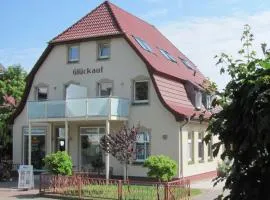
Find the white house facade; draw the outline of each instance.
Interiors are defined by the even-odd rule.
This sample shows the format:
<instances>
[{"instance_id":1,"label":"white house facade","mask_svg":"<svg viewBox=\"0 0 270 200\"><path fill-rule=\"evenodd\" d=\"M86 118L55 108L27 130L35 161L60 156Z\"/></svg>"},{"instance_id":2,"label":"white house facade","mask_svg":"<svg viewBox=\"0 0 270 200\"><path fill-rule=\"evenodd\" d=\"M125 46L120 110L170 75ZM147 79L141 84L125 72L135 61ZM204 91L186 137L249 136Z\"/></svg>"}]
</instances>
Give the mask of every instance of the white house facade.
<instances>
[{"instance_id":1,"label":"white house facade","mask_svg":"<svg viewBox=\"0 0 270 200\"><path fill-rule=\"evenodd\" d=\"M140 127L135 148L134 162L129 169L129 176L145 177L148 170L142 167L143 161L150 155L166 155L177 161L179 168L177 177L185 177L216 171L217 161L212 155L211 144L207 145L201 140L206 133L207 122L200 122L199 117L200 113L204 112L206 117L210 115L209 108L210 97L205 94L202 84L204 77L196 66L177 49L154 27L107 1L106 1L51 41L27 78L27 86L23 99L14 116L13 131L13 163L32 164L36 170L43 170L42 158L47 154L61 150L69 153L73 159L74 170L87 170L93 168L92 162L102 156L106 164L106 174L108 178L110 167L113 175L123 175L122 166L113 157L101 153L99 146L99 139L105 134L118 131L123 127ZM213 142L218 139L213 138Z\"/></svg>"}]
</instances>

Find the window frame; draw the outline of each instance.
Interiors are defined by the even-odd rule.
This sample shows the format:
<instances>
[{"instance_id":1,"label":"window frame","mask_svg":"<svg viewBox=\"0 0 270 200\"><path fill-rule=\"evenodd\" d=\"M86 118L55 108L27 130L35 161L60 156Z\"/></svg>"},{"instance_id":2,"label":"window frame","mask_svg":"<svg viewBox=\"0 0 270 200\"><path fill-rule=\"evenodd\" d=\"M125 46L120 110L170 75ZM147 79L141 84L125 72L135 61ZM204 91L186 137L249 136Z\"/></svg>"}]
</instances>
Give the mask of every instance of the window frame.
<instances>
[{"instance_id":1,"label":"window frame","mask_svg":"<svg viewBox=\"0 0 270 200\"><path fill-rule=\"evenodd\" d=\"M202 109L202 92L198 90L195 90L195 108L199 110Z\"/></svg>"},{"instance_id":2,"label":"window frame","mask_svg":"<svg viewBox=\"0 0 270 200\"><path fill-rule=\"evenodd\" d=\"M106 79L101 79L101 80L97 82L97 87L96 85L97 89L97 96L100 97L109 97L113 96L114 86L114 82L112 80ZM101 87L101 84L105 83L104 84L108 83L106 84L110 83L112 86L111 90L111 94L108 96L101 96L101 89L100 91Z\"/></svg>"},{"instance_id":3,"label":"window frame","mask_svg":"<svg viewBox=\"0 0 270 200\"><path fill-rule=\"evenodd\" d=\"M144 50L152 53L153 51L151 47L146 41L141 38L137 36L133 36L135 40Z\"/></svg>"},{"instance_id":4,"label":"window frame","mask_svg":"<svg viewBox=\"0 0 270 200\"><path fill-rule=\"evenodd\" d=\"M78 44L71 44L73 45L68 45L67 48L67 63L70 64L75 63L79 63L80 59L80 45ZM73 48L77 48L78 50L78 58L76 59L70 59L70 50Z\"/></svg>"},{"instance_id":5,"label":"window frame","mask_svg":"<svg viewBox=\"0 0 270 200\"><path fill-rule=\"evenodd\" d=\"M35 90L34 92L35 94L34 93L35 99L35 101L47 101L49 98L49 85L41 83L35 86ZM46 88L47 90L47 97L48 98L44 99L39 100L38 96L39 92L38 93L39 89L40 88Z\"/></svg>"},{"instance_id":6,"label":"window frame","mask_svg":"<svg viewBox=\"0 0 270 200\"><path fill-rule=\"evenodd\" d=\"M101 41L103 42L98 42L97 45L97 60L103 60L110 59L111 55L111 45L109 41ZM109 51L109 55L107 56L101 56L101 48L105 46L108 46L109 50L108 53Z\"/></svg>"},{"instance_id":7,"label":"window frame","mask_svg":"<svg viewBox=\"0 0 270 200\"><path fill-rule=\"evenodd\" d=\"M191 159L189 156L188 159L188 164L194 164L194 131L189 131L188 134L188 141L187 139L188 143L188 151L190 151L189 143L190 145L191 143L191 149L192 151L187 153L189 154L188 155L192 154L191 155ZM189 138L189 134L191 134L191 138Z\"/></svg>"},{"instance_id":8,"label":"window frame","mask_svg":"<svg viewBox=\"0 0 270 200\"><path fill-rule=\"evenodd\" d=\"M159 50L164 57L168 60L172 62L177 63L177 61L169 52L165 50L160 48Z\"/></svg>"},{"instance_id":9,"label":"window frame","mask_svg":"<svg viewBox=\"0 0 270 200\"><path fill-rule=\"evenodd\" d=\"M148 104L149 102L149 93L150 95L149 91L149 89L150 83L149 85L149 80L145 79L141 80L133 80L133 104ZM147 82L147 100L136 100L136 83L140 83L141 82Z\"/></svg>"},{"instance_id":10,"label":"window frame","mask_svg":"<svg viewBox=\"0 0 270 200\"><path fill-rule=\"evenodd\" d=\"M137 163L142 163L151 155L150 151L151 147L151 134L150 129L142 128L144 129L139 129L138 133L136 133L138 134L136 135L144 133L143 134L144 140L143 142L138 141L138 137L135 143L135 157L134 161ZM143 144L144 146L144 159L137 159L137 144ZM147 157L147 152L149 152L149 154ZM147 138L147 140L144 139ZM148 150L147 148L148 146Z\"/></svg>"}]
</instances>

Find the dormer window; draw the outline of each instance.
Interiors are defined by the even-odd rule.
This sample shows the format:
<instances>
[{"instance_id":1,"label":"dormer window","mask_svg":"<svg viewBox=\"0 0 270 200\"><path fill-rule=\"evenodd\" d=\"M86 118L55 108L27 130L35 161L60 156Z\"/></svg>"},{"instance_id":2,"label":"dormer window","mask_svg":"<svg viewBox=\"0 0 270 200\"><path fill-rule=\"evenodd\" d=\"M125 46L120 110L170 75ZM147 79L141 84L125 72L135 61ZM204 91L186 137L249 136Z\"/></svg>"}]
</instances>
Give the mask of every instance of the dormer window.
<instances>
[{"instance_id":1,"label":"dormer window","mask_svg":"<svg viewBox=\"0 0 270 200\"><path fill-rule=\"evenodd\" d=\"M165 58L173 62L177 63L176 59L170 54L165 50L164 49L160 49L160 51Z\"/></svg>"},{"instance_id":2,"label":"dormer window","mask_svg":"<svg viewBox=\"0 0 270 200\"><path fill-rule=\"evenodd\" d=\"M98 59L106 59L110 58L110 43L106 42L102 42L104 43L99 43L98 46Z\"/></svg>"},{"instance_id":3,"label":"dormer window","mask_svg":"<svg viewBox=\"0 0 270 200\"><path fill-rule=\"evenodd\" d=\"M143 49L147 51L152 52L152 48L149 46L147 42L142 39L138 37L133 36L135 37L134 38L137 42Z\"/></svg>"},{"instance_id":4,"label":"dormer window","mask_svg":"<svg viewBox=\"0 0 270 200\"><path fill-rule=\"evenodd\" d=\"M200 91L196 91L195 94L195 105L196 109L201 109L202 103L202 93Z\"/></svg>"},{"instance_id":5,"label":"dormer window","mask_svg":"<svg viewBox=\"0 0 270 200\"><path fill-rule=\"evenodd\" d=\"M195 67L189 60L179 57L179 58L186 67L190 69L195 69Z\"/></svg>"},{"instance_id":6,"label":"dormer window","mask_svg":"<svg viewBox=\"0 0 270 200\"><path fill-rule=\"evenodd\" d=\"M74 63L79 62L79 46L77 45L72 45L68 47L68 62L70 63Z\"/></svg>"}]
</instances>

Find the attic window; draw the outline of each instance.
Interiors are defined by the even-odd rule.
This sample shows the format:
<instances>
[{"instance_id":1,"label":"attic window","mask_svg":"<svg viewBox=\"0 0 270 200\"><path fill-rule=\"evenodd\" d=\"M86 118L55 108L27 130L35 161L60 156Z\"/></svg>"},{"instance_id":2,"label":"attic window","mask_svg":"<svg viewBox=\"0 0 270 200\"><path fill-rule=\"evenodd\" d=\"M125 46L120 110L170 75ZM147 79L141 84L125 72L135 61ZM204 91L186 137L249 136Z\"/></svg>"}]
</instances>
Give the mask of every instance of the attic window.
<instances>
[{"instance_id":1,"label":"attic window","mask_svg":"<svg viewBox=\"0 0 270 200\"><path fill-rule=\"evenodd\" d=\"M177 63L176 59L165 50L164 49L160 49L160 51L165 58L173 62Z\"/></svg>"},{"instance_id":2,"label":"attic window","mask_svg":"<svg viewBox=\"0 0 270 200\"><path fill-rule=\"evenodd\" d=\"M195 67L194 66L189 60L179 57L179 58L186 67L190 69L194 69Z\"/></svg>"},{"instance_id":3,"label":"attic window","mask_svg":"<svg viewBox=\"0 0 270 200\"><path fill-rule=\"evenodd\" d=\"M202 93L200 91L196 91L195 94L195 105L196 109L200 110L202 105Z\"/></svg>"},{"instance_id":4,"label":"attic window","mask_svg":"<svg viewBox=\"0 0 270 200\"><path fill-rule=\"evenodd\" d=\"M138 37L133 36L135 37L134 38L137 42L143 49L147 51L152 52L152 48L149 46L147 42L142 39Z\"/></svg>"}]
</instances>

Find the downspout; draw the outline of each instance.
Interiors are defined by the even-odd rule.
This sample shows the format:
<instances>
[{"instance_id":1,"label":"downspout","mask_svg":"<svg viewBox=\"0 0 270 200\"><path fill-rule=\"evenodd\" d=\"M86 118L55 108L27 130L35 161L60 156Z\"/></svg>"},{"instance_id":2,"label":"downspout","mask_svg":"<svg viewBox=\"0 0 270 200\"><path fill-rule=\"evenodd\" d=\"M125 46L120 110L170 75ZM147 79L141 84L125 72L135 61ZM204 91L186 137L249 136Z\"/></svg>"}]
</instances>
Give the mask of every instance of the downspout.
<instances>
[{"instance_id":1,"label":"downspout","mask_svg":"<svg viewBox=\"0 0 270 200\"><path fill-rule=\"evenodd\" d=\"M190 117L188 117L188 119L187 117L182 125L180 122L180 127L179 131L181 132L179 132L180 136L180 152L181 156L180 157L180 174L179 172L180 177L178 178L183 178L183 170L184 166L183 162L184 164L183 157L184 157L183 150L183 127L187 125L190 121Z\"/></svg>"}]
</instances>

